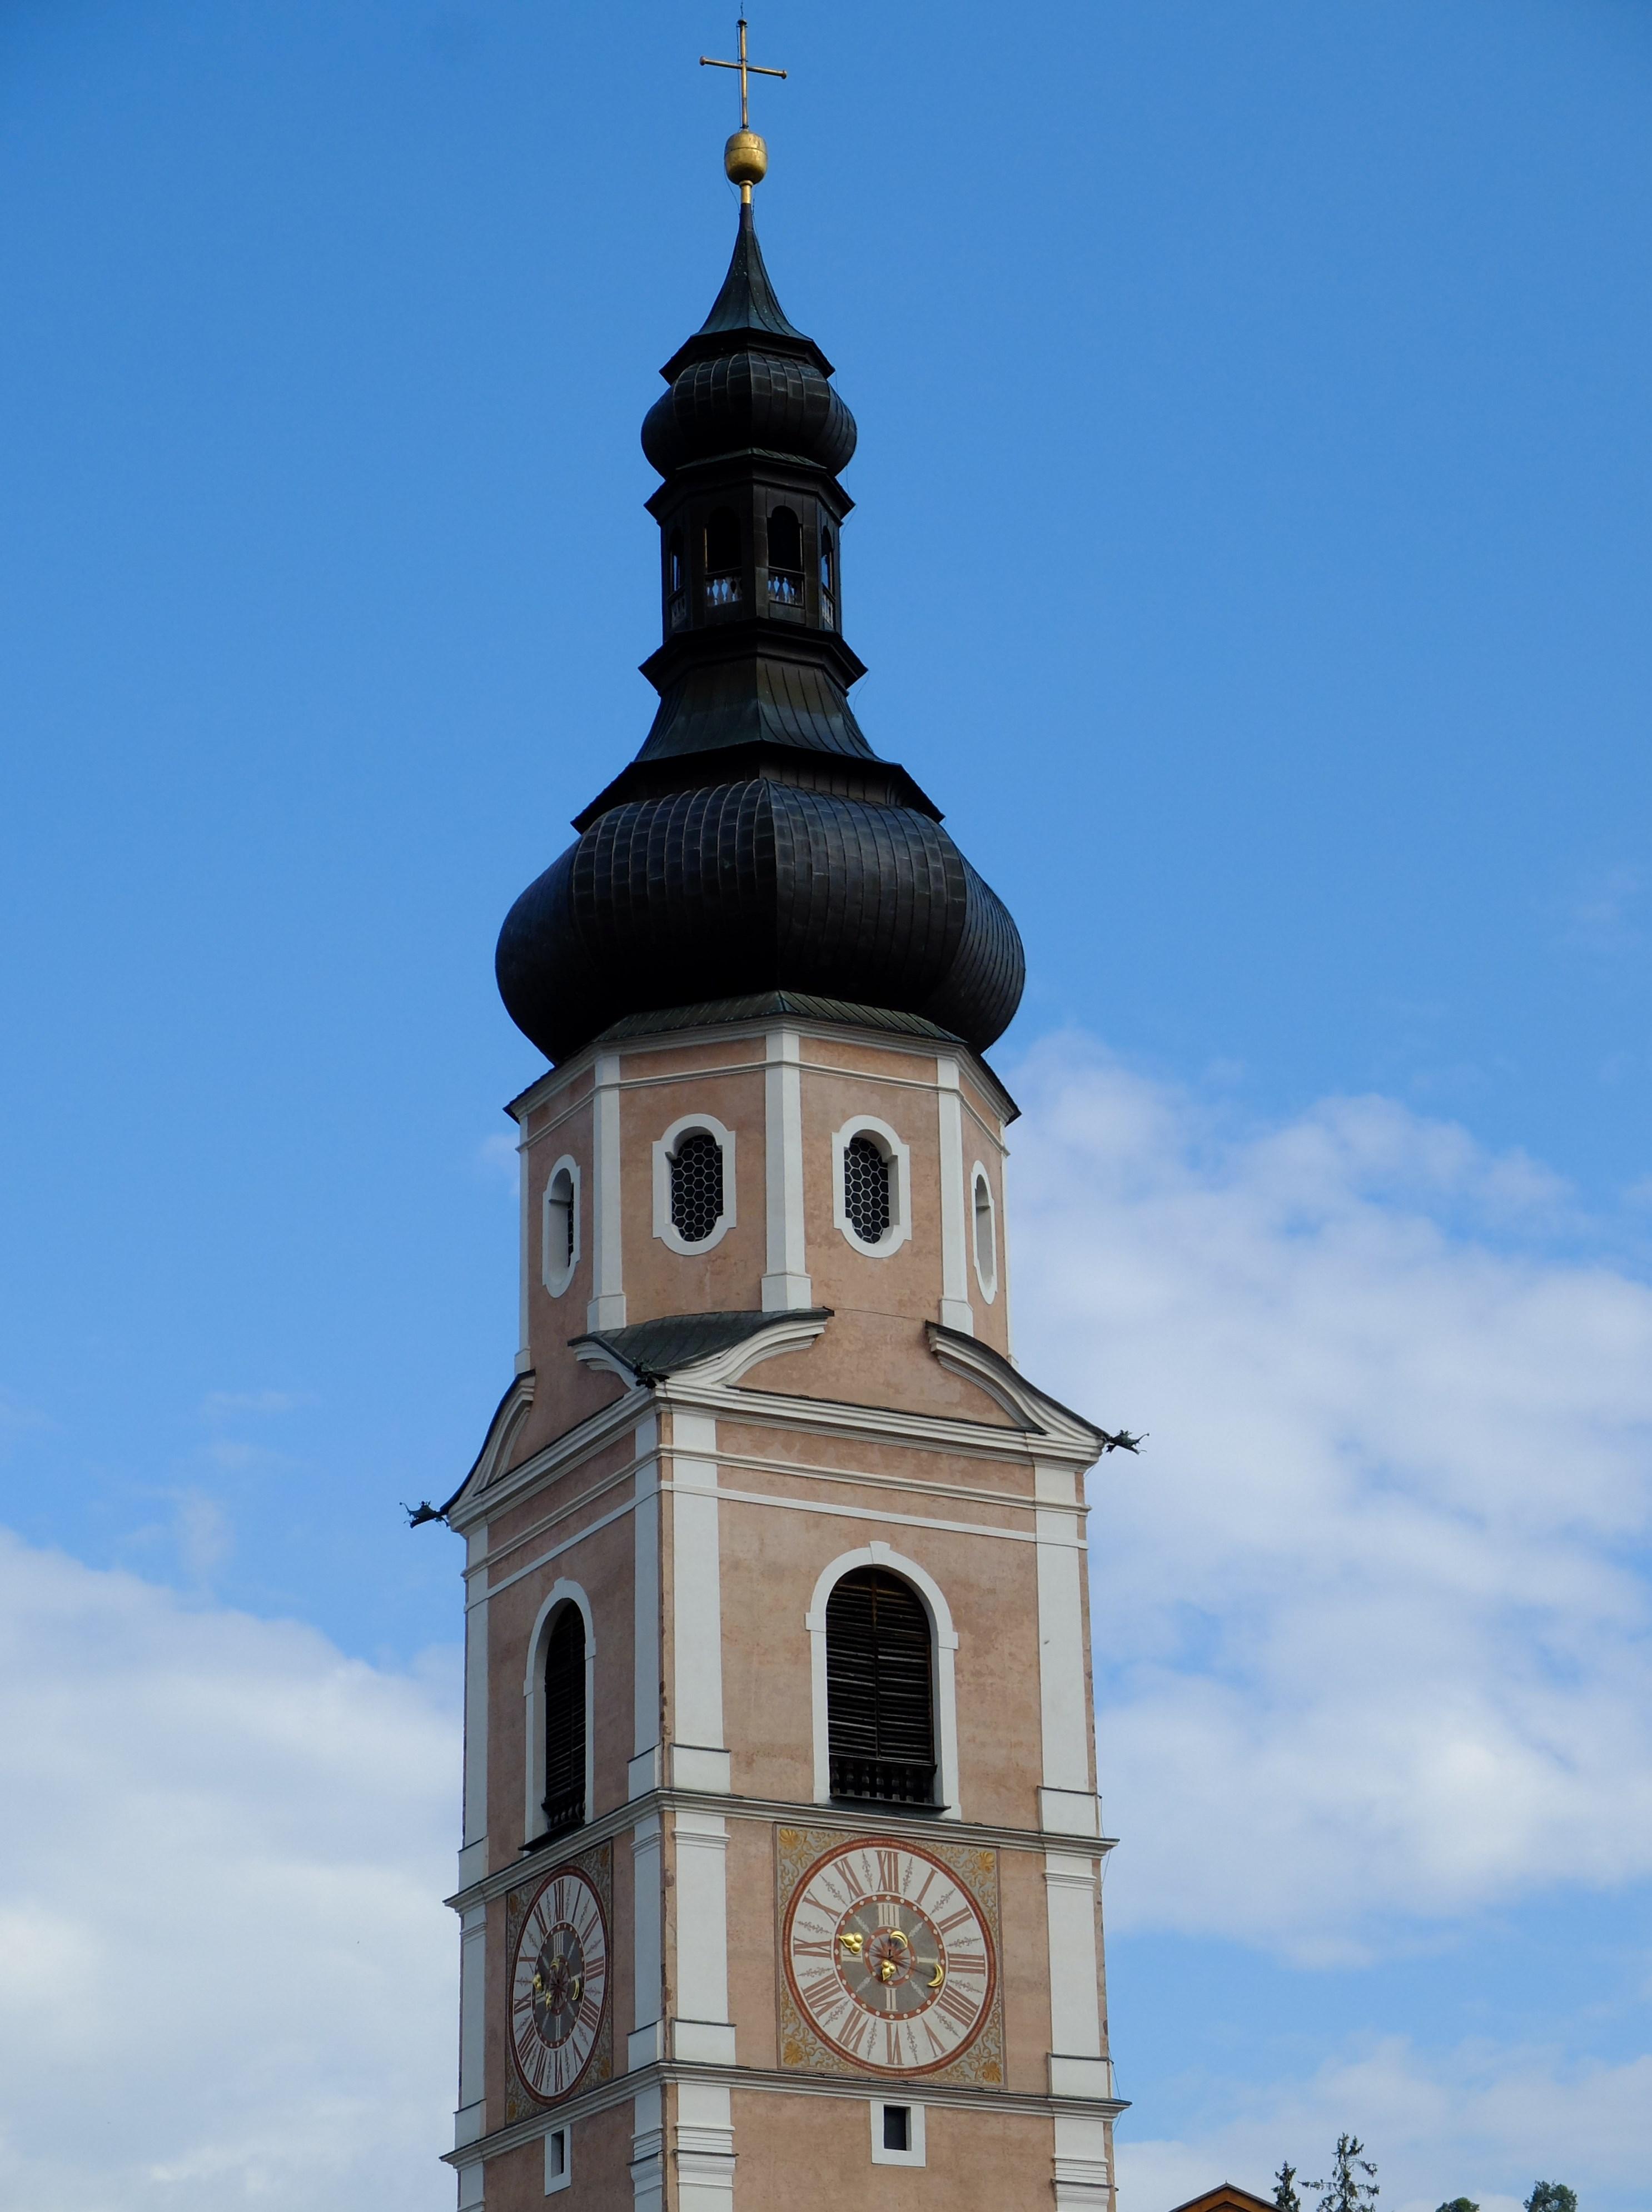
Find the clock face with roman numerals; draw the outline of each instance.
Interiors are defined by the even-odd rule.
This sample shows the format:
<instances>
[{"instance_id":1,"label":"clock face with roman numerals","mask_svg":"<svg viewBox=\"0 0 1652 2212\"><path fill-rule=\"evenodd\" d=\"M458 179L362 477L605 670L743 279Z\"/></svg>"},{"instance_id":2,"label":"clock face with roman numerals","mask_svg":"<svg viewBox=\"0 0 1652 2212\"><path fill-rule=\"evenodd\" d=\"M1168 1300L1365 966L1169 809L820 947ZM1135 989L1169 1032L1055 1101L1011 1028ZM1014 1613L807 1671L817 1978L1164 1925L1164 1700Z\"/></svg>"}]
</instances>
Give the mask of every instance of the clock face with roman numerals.
<instances>
[{"instance_id":1,"label":"clock face with roman numerals","mask_svg":"<svg viewBox=\"0 0 1652 2212\"><path fill-rule=\"evenodd\" d=\"M526 1913L511 1964L511 2033L517 2064L527 2088L546 2102L565 2096L574 2086L590 2059L602 2021L608 1975L607 1932L600 1901L592 1884L576 1869L565 1868L547 1877Z\"/></svg>"},{"instance_id":2,"label":"clock face with roman numerals","mask_svg":"<svg viewBox=\"0 0 1652 2212\"><path fill-rule=\"evenodd\" d=\"M873 1839L840 1846L817 1861L797 1887L786 1917L783 1954L793 1993L815 2031L829 2047L858 2066L910 2075L950 2064L975 2039L988 2016L995 1989L996 1961L984 1913L961 1880L939 1858L908 1844Z\"/></svg>"}]
</instances>

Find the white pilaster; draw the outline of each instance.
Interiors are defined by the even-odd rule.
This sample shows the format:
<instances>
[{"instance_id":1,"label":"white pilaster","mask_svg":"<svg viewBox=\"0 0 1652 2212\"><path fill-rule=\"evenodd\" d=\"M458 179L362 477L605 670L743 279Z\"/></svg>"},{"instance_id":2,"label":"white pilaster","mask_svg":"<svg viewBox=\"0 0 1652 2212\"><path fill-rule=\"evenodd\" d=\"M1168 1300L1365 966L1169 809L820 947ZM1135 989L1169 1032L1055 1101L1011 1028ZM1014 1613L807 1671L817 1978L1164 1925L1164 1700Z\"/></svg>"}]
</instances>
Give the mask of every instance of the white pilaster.
<instances>
[{"instance_id":1,"label":"white pilaster","mask_svg":"<svg viewBox=\"0 0 1652 2212\"><path fill-rule=\"evenodd\" d=\"M942 1278L939 1318L944 1326L974 1334L974 1310L969 1299L968 1254L969 1212L963 1135L963 1109L958 1065L955 1059L941 1056L936 1061L938 1087Z\"/></svg>"},{"instance_id":2,"label":"white pilaster","mask_svg":"<svg viewBox=\"0 0 1652 2212\"><path fill-rule=\"evenodd\" d=\"M1110 2212L1111 2197L1107 2124L1101 2119L1058 2112L1054 2119L1054 2186L1057 2212Z\"/></svg>"},{"instance_id":3,"label":"white pilaster","mask_svg":"<svg viewBox=\"0 0 1652 2212\"><path fill-rule=\"evenodd\" d=\"M723 1739L720 1534L715 1419L678 1412L672 1419L671 1579L672 1638L671 1780L674 1787L726 1792L730 1789L730 1758Z\"/></svg>"},{"instance_id":4,"label":"white pilaster","mask_svg":"<svg viewBox=\"0 0 1652 2212\"><path fill-rule=\"evenodd\" d=\"M466 1584L462 1838L457 1884L463 1889L486 1872L488 1811L489 1626L488 1571L484 1564L488 1550L488 1526L482 1522L467 1532L467 1564L471 1568Z\"/></svg>"},{"instance_id":5,"label":"white pilaster","mask_svg":"<svg viewBox=\"0 0 1652 2212\"><path fill-rule=\"evenodd\" d=\"M800 1042L796 1033L781 1030L768 1035L765 1084L767 1234L767 1269L762 1283L762 1302L764 1311L806 1309L813 1304L812 1285L806 1268L804 1192Z\"/></svg>"},{"instance_id":6,"label":"white pilaster","mask_svg":"<svg viewBox=\"0 0 1652 2212\"><path fill-rule=\"evenodd\" d=\"M735 2156L730 2091L714 2083L682 2081L677 2087L677 2121L673 2152L681 2212L732 2212Z\"/></svg>"},{"instance_id":7,"label":"white pilaster","mask_svg":"<svg viewBox=\"0 0 1652 2212\"><path fill-rule=\"evenodd\" d=\"M592 1294L587 1307L587 1328L595 1331L623 1327L627 1322L623 1268L620 1060L617 1054L599 1054L596 1060L593 1074L592 1206Z\"/></svg>"},{"instance_id":8,"label":"white pilaster","mask_svg":"<svg viewBox=\"0 0 1652 2212\"><path fill-rule=\"evenodd\" d=\"M479 1905L465 1911L461 1923L459 2073L459 2108L455 2115L455 2148L459 2148L477 2139L484 2131L485 2080L486 1910Z\"/></svg>"},{"instance_id":9,"label":"white pilaster","mask_svg":"<svg viewBox=\"0 0 1652 2212\"><path fill-rule=\"evenodd\" d=\"M1096 1919L1096 1862L1077 1853L1050 1851L1045 1856L1052 2045L1049 2059L1050 2094L1102 2098L1111 2095L1110 2064L1102 2057Z\"/></svg>"},{"instance_id":10,"label":"white pilaster","mask_svg":"<svg viewBox=\"0 0 1652 2212\"><path fill-rule=\"evenodd\" d=\"M660 1639L659 1426L652 1415L638 1425L634 1436L639 1466L635 1479L636 1501L633 1514L634 1536L634 1754L628 1771L628 1795L635 1798L659 1786Z\"/></svg>"},{"instance_id":11,"label":"white pilaster","mask_svg":"<svg viewBox=\"0 0 1652 2212\"><path fill-rule=\"evenodd\" d=\"M530 1346L530 1286L532 1275L532 1259L531 1172L525 1120L519 1124L517 1152L519 1183L519 1347L515 1361L515 1372L520 1376L532 1365Z\"/></svg>"},{"instance_id":12,"label":"white pilaster","mask_svg":"<svg viewBox=\"0 0 1652 2212\"><path fill-rule=\"evenodd\" d=\"M671 2055L678 2060L714 2064L735 2063L735 2029L728 2021L727 1975L726 1822L720 1815L679 1810L673 1823L676 1848L673 1984L677 2013L672 2023Z\"/></svg>"},{"instance_id":13,"label":"white pilaster","mask_svg":"<svg viewBox=\"0 0 1652 2212\"><path fill-rule=\"evenodd\" d=\"M664 2154L663 2094L659 2087L641 2090L634 2101L632 2156L629 2168L634 2194L634 2212L661 2212L663 2203Z\"/></svg>"},{"instance_id":14,"label":"white pilaster","mask_svg":"<svg viewBox=\"0 0 1652 2212\"><path fill-rule=\"evenodd\" d=\"M648 2065L663 2055L660 2018L662 1986L662 1830L659 1815L650 1811L639 1822L632 1835L634 1886L633 1943L634 1981L634 2028L628 2039L628 2071Z\"/></svg>"},{"instance_id":15,"label":"white pilaster","mask_svg":"<svg viewBox=\"0 0 1652 2212\"><path fill-rule=\"evenodd\" d=\"M1042 1741L1041 1825L1048 1831L1093 1837L1100 1834L1099 1805L1091 1787L1084 1626L1078 1477L1068 1468L1039 1466L1035 1470Z\"/></svg>"}]
</instances>

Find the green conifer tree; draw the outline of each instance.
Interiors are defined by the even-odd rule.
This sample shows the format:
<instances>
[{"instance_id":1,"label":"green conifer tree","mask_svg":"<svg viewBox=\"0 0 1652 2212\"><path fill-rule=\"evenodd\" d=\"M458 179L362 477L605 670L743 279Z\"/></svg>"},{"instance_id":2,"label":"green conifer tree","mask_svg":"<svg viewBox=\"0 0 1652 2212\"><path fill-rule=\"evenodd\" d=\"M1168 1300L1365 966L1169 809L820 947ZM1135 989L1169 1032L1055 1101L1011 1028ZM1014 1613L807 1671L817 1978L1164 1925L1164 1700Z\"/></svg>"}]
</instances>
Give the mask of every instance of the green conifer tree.
<instances>
[{"instance_id":1,"label":"green conifer tree","mask_svg":"<svg viewBox=\"0 0 1652 2212\"><path fill-rule=\"evenodd\" d=\"M1362 2155L1366 2147L1354 2136L1345 2133L1339 2136L1333 2173L1329 2181L1315 2181L1306 2185L1321 2192L1317 2212L1371 2212L1380 2192L1376 2184L1376 2166ZM1558 2207L1540 2209L1540 2212L1562 2212ZM1370 2179L1361 2180L1362 2173Z\"/></svg>"},{"instance_id":2,"label":"green conifer tree","mask_svg":"<svg viewBox=\"0 0 1652 2212\"><path fill-rule=\"evenodd\" d=\"M1532 2195L1525 2201L1525 2212L1577 2212L1577 2196L1571 2188L1563 2184L1540 2180L1534 2185Z\"/></svg>"},{"instance_id":3,"label":"green conifer tree","mask_svg":"<svg viewBox=\"0 0 1652 2212\"><path fill-rule=\"evenodd\" d=\"M1463 2196L1440 2205L1436 2212L1480 2212L1479 2206Z\"/></svg>"},{"instance_id":4,"label":"green conifer tree","mask_svg":"<svg viewBox=\"0 0 1652 2212\"><path fill-rule=\"evenodd\" d=\"M1300 2200L1294 2187L1297 2169L1288 2163L1283 2163L1275 2178L1275 2191L1273 2200L1275 2212L1301 2212Z\"/></svg>"}]
</instances>

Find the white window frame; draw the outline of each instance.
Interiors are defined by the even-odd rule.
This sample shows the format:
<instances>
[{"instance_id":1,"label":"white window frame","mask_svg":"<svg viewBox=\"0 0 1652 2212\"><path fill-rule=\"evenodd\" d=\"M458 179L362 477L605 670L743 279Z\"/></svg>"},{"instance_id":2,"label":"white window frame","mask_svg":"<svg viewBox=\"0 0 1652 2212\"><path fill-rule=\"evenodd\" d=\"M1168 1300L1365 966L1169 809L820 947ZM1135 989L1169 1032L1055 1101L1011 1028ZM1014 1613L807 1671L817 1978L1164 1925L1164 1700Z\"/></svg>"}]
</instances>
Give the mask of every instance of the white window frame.
<instances>
[{"instance_id":1,"label":"white window frame","mask_svg":"<svg viewBox=\"0 0 1652 2212\"><path fill-rule=\"evenodd\" d=\"M582 1615L585 1629L585 1815L587 1824L592 1817L594 1771L594 1680L596 1650L591 1601L581 1587L568 1579L558 1579L538 1608L529 1639L524 1686L525 1740L524 1765L525 1786L525 1840L531 1842L546 1832L547 1824L544 1811L545 1736L544 1684L545 1644L553 1617L566 1601L573 1603Z\"/></svg>"},{"instance_id":2,"label":"white window frame","mask_svg":"<svg viewBox=\"0 0 1652 2212\"><path fill-rule=\"evenodd\" d=\"M944 1595L936 1581L916 1562L896 1553L882 1539L837 1557L819 1574L804 1624L810 1636L815 1802L831 1802L826 1607L831 1590L844 1576L859 1568L878 1565L908 1582L919 1594L929 1615L932 1635L932 1676L937 1759L937 1808L943 1819L962 1820L956 1698L956 1659L959 1641Z\"/></svg>"},{"instance_id":3,"label":"white window frame","mask_svg":"<svg viewBox=\"0 0 1652 2212\"><path fill-rule=\"evenodd\" d=\"M579 1163L570 1155L565 1154L556 1162L546 1179L541 1200L542 1285L551 1297L560 1297L569 1288L580 1262L582 1244L580 1214L581 1176ZM553 1191L560 1176L568 1175L571 1187L572 1232L571 1255L553 1264ZM567 1238L560 1240L560 1250L567 1248Z\"/></svg>"},{"instance_id":4,"label":"white window frame","mask_svg":"<svg viewBox=\"0 0 1652 2212\"><path fill-rule=\"evenodd\" d=\"M653 1144L653 1235L671 1250L683 1256L701 1256L715 1248L736 1224L735 1133L709 1115L691 1113L675 1121ZM709 1237L690 1243L682 1237L671 1220L671 1159L683 1137L701 1132L713 1137L722 1153L723 1210Z\"/></svg>"},{"instance_id":5,"label":"white window frame","mask_svg":"<svg viewBox=\"0 0 1652 2212\"><path fill-rule=\"evenodd\" d=\"M920 2167L926 2166L925 2107L909 2097L872 2098L871 2101L872 2162L876 2165ZM886 2148L884 2140L884 2117L886 2105L906 2110L908 2114L908 2148L903 2151Z\"/></svg>"},{"instance_id":6,"label":"white window frame","mask_svg":"<svg viewBox=\"0 0 1652 2212\"><path fill-rule=\"evenodd\" d=\"M844 1123L832 1136L832 1185L835 1224L852 1249L863 1257L888 1259L905 1243L911 1234L910 1149L890 1126L872 1115L859 1115ZM845 1196L845 1157L851 1140L862 1135L872 1137L890 1165L890 1226L877 1244L868 1244L861 1239L848 1218Z\"/></svg>"},{"instance_id":7,"label":"white window frame","mask_svg":"<svg viewBox=\"0 0 1652 2212\"><path fill-rule=\"evenodd\" d=\"M990 1178L983 1163L978 1159L973 1164L970 1176L969 1231L974 1272L984 1301L990 1305L995 1301L999 1279L999 1232L996 1203ZM979 1194L985 1191L990 1266L985 1272L981 1266Z\"/></svg>"},{"instance_id":8,"label":"white window frame","mask_svg":"<svg viewBox=\"0 0 1652 2212\"><path fill-rule=\"evenodd\" d=\"M548 2197L568 2188L572 2181L572 2123L563 2121L548 2130L544 2137L544 2194ZM562 2167L560 2172L553 2172L552 2144L559 2139L562 2146Z\"/></svg>"}]
</instances>

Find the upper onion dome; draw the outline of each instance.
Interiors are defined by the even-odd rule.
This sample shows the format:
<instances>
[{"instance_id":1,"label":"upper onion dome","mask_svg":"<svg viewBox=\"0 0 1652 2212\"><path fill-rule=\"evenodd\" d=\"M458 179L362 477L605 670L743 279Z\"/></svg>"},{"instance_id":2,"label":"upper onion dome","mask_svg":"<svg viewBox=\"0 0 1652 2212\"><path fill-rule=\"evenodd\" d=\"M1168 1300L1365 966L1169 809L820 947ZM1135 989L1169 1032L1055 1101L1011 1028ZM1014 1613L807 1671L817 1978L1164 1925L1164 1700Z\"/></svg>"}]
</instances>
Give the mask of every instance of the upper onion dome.
<instances>
[{"instance_id":1,"label":"upper onion dome","mask_svg":"<svg viewBox=\"0 0 1652 2212\"><path fill-rule=\"evenodd\" d=\"M831 368L818 348L786 319L765 268L749 203L742 206L735 249L725 283L704 325L662 370L671 386L649 411L641 434L646 456L663 477L689 463L754 447L811 462L835 473L847 465L856 446L854 418L829 383Z\"/></svg>"},{"instance_id":2,"label":"upper onion dome","mask_svg":"<svg viewBox=\"0 0 1652 2212\"><path fill-rule=\"evenodd\" d=\"M1022 995L1025 963L1014 921L941 825L939 811L903 768L877 757L855 720L847 693L865 669L841 635L840 531L851 503L835 477L855 450L854 421L831 385L831 362L780 308L753 228L748 189L729 271L709 317L661 371L669 387L644 422L643 448L665 480L647 504L660 525L663 643L642 669L661 696L653 726L635 760L575 820L578 840L519 896L504 923L495 958L499 988L513 1021L556 1062L623 1023L729 1020L785 1005L817 1018L942 1033L982 1051L1007 1027Z\"/></svg>"}]
</instances>

